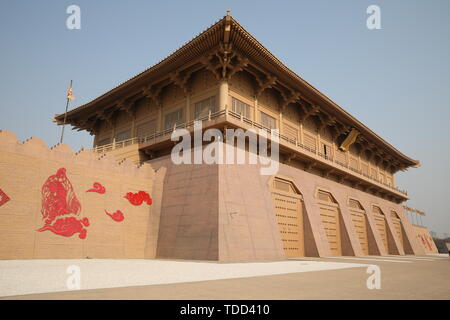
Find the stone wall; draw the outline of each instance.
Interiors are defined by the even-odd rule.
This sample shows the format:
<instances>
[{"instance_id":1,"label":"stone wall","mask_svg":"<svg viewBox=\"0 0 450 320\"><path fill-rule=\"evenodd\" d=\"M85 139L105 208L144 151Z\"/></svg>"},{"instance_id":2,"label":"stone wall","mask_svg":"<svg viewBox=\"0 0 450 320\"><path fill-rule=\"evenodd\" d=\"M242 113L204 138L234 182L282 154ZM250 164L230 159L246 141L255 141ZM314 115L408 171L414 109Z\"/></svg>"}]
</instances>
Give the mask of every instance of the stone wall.
<instances>
[{"instance_id":1,"label":"stone wall","mask_svg":"<svg viewBox=\"0 0 450 320\"><path fill-rule=\"evenodd\" d=\"M129 160L118 162L113 154L101 155L85 150L75 153L66 145L62 144L49 149L41 139L31 138L22 143L9 131L0 131L0 253L0 259L57 258L155 258L236 261L276 260L285 259L271 195L270 181L275 177L260 175L260 165L218 164L187 164L175 165L168 156L149 161L138 167ZM428 251L422 246L416 228L410 223L402 206L339 183L288 165L281 164L277 175L292 182L302 195L305 221L305 252L307 256L330 256L330 250L320 215L317 194L319 189L329 192L337 202L342 236L342 254L359 256L363 254L352 222L348 203L349 197L358 200L366 213L370 254L423 254ZM372 211L372 205L379 206L386 215L389 253L386 251L376 227ZM404 248L396 237L390 213L394 209L402 220ZM154 200L150 206L145 192Z\"/></svg>"},{"instance_id":2,"label":"stone wall","mask_svg":"<svg viewBox=\"0 0 450 320\"><path fill-rule=\"evenodd\" d=\"M168 156L146 162L156 170L165 171L157 252L156 258L214 260L227 262L236 261L261 261L285 259L271 195L270 182L275 176L264 176L260 174L260 165L236 164L209 165L205 164L187 164L175 165ZM348 202L350 198L358 200L366 213L369 244L369 253L377 255L400 254L424 254L424 249L417 240L416 233L401 205L389 201L288 165L281 164L277 176L292 181L303 196L305 227L305 255L310 256L330 256L331 254L323 224L321 220L317 192L320 189L331 193L338 205L342 240L342 254L362 256L363 252L353 225ZM373 205L379 206L386 216L389 253L385 248L376 226L372 210ZM395 210L401 219L404 247L397 238L391 216L391 210Z\"/></svg>"},{"instance_id":3,"label":"stone wall","mask_svg":"<svg viewBox=\"0 0 450 320\"><path fill-rule=\"evenodd\" d=\"M438 252L436 245L427 228L423 226L413 225L413 229L415 230L416 236L419 243L422 247L425 253L428 254L437 254Z\"/></svg>"},{"instance_id":4,"label":"stone wall","mask_svg":"<svg viewBox=\"0 0 450 320\"><path fill-rule=\"evenodd\" d=\"M118 163L113 155L101 155L85 150L75 153L66 145L61 144L49 149L40 138L31 138L21 143L10 131L0 131L0 259L79 258L151 258L155 256L158 227L161 190L155 189L153 182L159 179L160 172L155 172L148 164L138 167L128 160ZM139 205L140 199L138 194L134 199L135 205L123 196L130 192L134 194L140 191L148 193L154 200L152 206L146 201ZM95 189L94 183L99 183Z\"/></svg>"},{"instance_id":5,"label":"stone wall","mask_svg":"<svg viewBox=\"0 0 450 320\"><path fill-rule=\"evenodd\" d=\"M147 162L158 172L165 172L162 185L161 213L159 227L159 231L156 258L207 260L219 260L218 237L218 227L219 165L191 164L185 164L175 165L171 160L170 155Z\"/></svg>"}]
</instances>

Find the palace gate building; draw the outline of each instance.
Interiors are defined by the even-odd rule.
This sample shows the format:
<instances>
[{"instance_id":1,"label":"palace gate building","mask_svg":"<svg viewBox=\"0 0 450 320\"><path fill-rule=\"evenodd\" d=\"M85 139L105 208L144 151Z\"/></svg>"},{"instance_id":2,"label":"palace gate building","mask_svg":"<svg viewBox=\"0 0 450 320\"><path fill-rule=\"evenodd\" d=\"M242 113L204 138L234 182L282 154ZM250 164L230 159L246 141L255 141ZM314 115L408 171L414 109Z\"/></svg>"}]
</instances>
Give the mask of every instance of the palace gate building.
<instances>
[{"instance_id":1,"label":"palace gate building","mask_svg":"<svg viewBox=\"0 0 450 320\"><path fill-rule=\"evenodd\" d=\"M95 99L68 112L66 120L75 129L88 131L94 138L93 149L99 157L112 155L119 161L129 160L138 165L148 165L156 172L164 172L159 182L160 195L152 195L159 204L151 209L158 212L148 224L158 224L153 228L155 241L153 257L229 261L273 260L306 256L349 256L423 254L424 250L402 204L409 196L396 186L395 173L419 166L419 162L402 153L283 64L233 18L227 15L160 62ZM173 164L170 154L174 144L170 136L176 127L192 131L195 120L202 121L203 129L214 128L223 131L228 128L279 130L280 168L274 176L260 175L260 164ZM58 125L64 122L64 113L54 117Z\"/></svg>"}]
</instances>

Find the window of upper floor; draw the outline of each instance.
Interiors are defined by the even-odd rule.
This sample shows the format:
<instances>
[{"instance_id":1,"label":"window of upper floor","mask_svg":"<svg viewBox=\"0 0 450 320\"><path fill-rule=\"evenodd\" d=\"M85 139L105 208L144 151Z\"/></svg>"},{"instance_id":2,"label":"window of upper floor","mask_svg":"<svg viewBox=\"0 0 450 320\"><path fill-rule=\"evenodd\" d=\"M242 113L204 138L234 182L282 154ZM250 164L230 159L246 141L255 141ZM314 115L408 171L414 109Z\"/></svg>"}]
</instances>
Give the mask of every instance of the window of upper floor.
<instances>
[{"instance_id":1,"label":"window of upper floor","mask_svg":"<svg viewBox=\"0 0 450 320\"><path fill-rule=\"evenodd\" d=\"M110 138L105 138L97 142L97 146L101 146L106 145L110 143Z\"/></svg>"},{"instance_id":2,"label":"window of upper floor","mask_svg":"<svg viewBox=\"0 0 450 320\"><path fill-rule=\"evenodd\" d=\"M322 150L323 154L327 157L332 157L332 149L331 145L322 142L321 145L322 143Z\"/></svg>"},{"instance_id":3,"label":"window of upper floor","mask_svg":"<svg viewBox=\"0 0 450 320\"><path fill-rule=\"evenodd\" d=\"M156 119L152 119L154 120L148 121L138 125L137 128L136 133L137 137L142 138L146 137L156 132Z\"/></svg>"},{"instance_id":4,"label":"window of upper floor","mask_svg":"<svg viewBox=\"0 0 450 320\"><path fill-rule=\"evenodd\" d=\"M164 122L164 129L170 129L179 124L183 123L183 107L165 115Z\"/></svg>"},{"instance_id":5,"label":"window of upper floor","mask_svg":"<svg viewBox=\"0 0 450 320\"><path fill-rule=\"evenodd\" d=\"M237 113L247 118L251 118L251 109L250 105L247 104L234 97L232 97L232 111Z\"/></svg>"},{"instance_id":6,"label":"window of upper floor","mask_svg":"<svg viewBox=\"0 0 450 320\"><path fill-rule=\"evenodd\" d=\"M117 133L115 137L115 141L118 142L126 140L131 138L131 130L129 129L127 130L122 131L118 133Z\"/></svg>"},{"instance_id":7,"label":"window of upper floor","mask_svg":"<svg viewBox=\"0 0 450 320\"><path fill-rule=\"evenodd\" d=\"M209 112L213 113L219 110L216 102L216 98L215 96L211 96L194 104L194 119L202 118L203 117L208 116Z\"/></svg>"},{"instance_id":8,"label":"window of upper floor","mask_svg":"<svg viewBox=\"0 0 450 320\"><path fill-rule=\"evenodd\" d=\"M269 129L276 129L277 127L275 118L267 114L262 111L260 111L260 117L261 125Z\"/></svg>"}]
</instances>

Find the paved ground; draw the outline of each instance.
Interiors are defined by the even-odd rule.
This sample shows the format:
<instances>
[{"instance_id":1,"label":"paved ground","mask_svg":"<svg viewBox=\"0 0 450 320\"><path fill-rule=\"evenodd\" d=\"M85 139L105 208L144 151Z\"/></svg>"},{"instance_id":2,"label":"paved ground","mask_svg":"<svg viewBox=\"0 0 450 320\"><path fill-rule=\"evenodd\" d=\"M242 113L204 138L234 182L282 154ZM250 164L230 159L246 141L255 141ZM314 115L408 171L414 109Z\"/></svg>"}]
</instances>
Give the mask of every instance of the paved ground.
<instances>
[{"instance_id":1,"label":"paved ground","mask_svg":"<svg viewBox=\"0 0 450 320\"><path fill-rule=\"evenodd\" d=\"M366 266L362 264L318 261L289 261L267 262L237 263L221 263L194 261L152 260L137 259L121 260L107 259L103 260L93 259L86 259L78 260L18 260L0 261L0 296L10 296L39 293L68 291L73 281L79 278L80 289L87 290L91 289L123 287L190 282L263 276L290 273L296 273L357 267ZM73 271L78 271L79 277Z\"/></svg>"},{"instance_id":2,"label":"paved ground","mask_svg":"<svg viewBox=\"0 0 450 320\"><path fill-rule=\"evenodd\" d=\"M313 259L309 258L294 261L262 263L236 264L201 263L196 262L152 261L153 262L174 264L185 269L176 277L159 278L159 282L153 278L154 283L164 283L168 280L172 280L171 284L158 284L87 290L83 290L5 297L7 299L450 299L450 258L443 256L390 256L386 257L368 257L354 258L350 257ZM381 289L368 290L366 282L369 276L366 269L370 265L378 265L381 271ZM142 265L137 264L137 268L128 272L127 277L132 277ZM176 269L169 269L166 274L173 274ZM186 277L191 277L191 282L183 282ZM186 270L197 270L190 273L186 276ZM209 279L223 279L202 281L202 277ZM149 262L144 260L133 260L144 262ZM143 280L136 276L135 280Z\"/></svg>"}]
</instances>

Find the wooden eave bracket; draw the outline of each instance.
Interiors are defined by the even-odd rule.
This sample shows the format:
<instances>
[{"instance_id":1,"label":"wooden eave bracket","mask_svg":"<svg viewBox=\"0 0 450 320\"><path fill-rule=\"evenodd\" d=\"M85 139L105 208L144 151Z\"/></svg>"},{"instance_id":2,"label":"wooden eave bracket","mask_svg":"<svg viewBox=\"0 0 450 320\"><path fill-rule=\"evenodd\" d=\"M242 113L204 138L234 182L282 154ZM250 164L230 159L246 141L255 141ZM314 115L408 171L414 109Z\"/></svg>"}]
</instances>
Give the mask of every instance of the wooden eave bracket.
<instances>
[{"instance_id":1,"label":"wooden eave bracket","mask_svg":"<svg viewBox=\"0 0 450 320\"><path fill-rule=\"evenodd\" d=\"M162 105L161 104L161 99L160 95L162 90L162 87L160 86L147 86L149 87L144 87L142 90L142 94L144 97L149 98L158 106Z\"/></svg>"}]
</instances>

